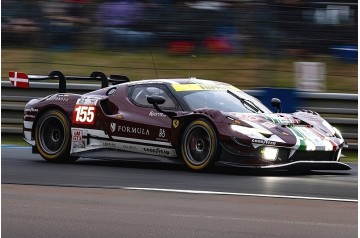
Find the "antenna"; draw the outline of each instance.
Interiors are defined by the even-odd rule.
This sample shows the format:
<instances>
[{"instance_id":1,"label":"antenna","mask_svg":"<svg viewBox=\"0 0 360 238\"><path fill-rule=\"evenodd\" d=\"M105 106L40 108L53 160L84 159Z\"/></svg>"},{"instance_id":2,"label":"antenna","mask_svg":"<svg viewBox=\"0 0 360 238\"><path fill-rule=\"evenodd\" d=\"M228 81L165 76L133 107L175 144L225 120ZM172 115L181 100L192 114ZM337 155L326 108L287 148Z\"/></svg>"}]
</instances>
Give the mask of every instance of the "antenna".
<instances>
[{"instance_id":1,"label":"antenna","mask_svg":"<svg viewBox=\"0 0 360 238\"><path fill-rule=\"evenodd\" d=\"M156 68L154 59L153 54L151 49L151 53L153 64L156 74L157 80L158 78L157 68Z\"/></svg>"},{"instance_id":2,"label":"antenna","mask_svg":"<svg viewBox=\"0 0 360 238\"><path fill-rule=\"evenodd\" d=\"M190 55L189 64L189 78L191 78L191 73L192 69L191 65L192 67L192 58L196 58L196 55Z\"/></svg>"}]
</instances>

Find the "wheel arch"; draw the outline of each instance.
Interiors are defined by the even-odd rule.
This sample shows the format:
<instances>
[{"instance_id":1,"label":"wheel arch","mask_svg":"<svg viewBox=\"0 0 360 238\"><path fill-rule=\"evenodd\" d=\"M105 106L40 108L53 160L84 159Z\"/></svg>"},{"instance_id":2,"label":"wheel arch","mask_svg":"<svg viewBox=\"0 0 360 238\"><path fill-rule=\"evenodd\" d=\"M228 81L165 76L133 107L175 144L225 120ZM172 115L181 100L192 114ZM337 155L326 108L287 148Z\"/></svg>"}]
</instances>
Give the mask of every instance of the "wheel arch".
<instances>
[{"instance_id":1,"label":"wheel arch","mask_svg":"<svg viewBox=\"0 0 360 238\"><path fill-rule=\"evenodd\" d=\"M220 159L221 152L222 150L221 145L219 142L219 132L216 126L216 122L214 122L210 116L202 114L196 114L194 115L190 115L186 117L186 120L182 121L182 125L179 129L179 132L177 136L177 145L176 147L178 155L180 155L183 161L187 167L194 171L205 171L210 170L214 167L216 162ZM208 141L208 152L205 152L206 157L204 158L199 157L190 152L189 147L190 143L188 139L189 132L196 128L195 130L199 130L199 125L202 130L206 131L209 141L201 135L198 142L201 141ZM203 153L203 149L197 149L199 153ZM207 143L201 142L205 144Z\"/></svg>"},{"instance_id":2,"label":"wheel arch","mask_svg":"<svg viewBox=\"0 0 360 238\"><path fill-rule=\"evenodd\" d=\"M42 116L43 115L47 112L53 110L57 110L61 112L66 116L68 116L68 112L64 109L61 107L57 105L49 105L39 110L39 112L37 114L33 123L31 134L32 138L36 139L35 138L35 133L37 125L39 121ZM68 119L71 126L71 121L69 117Z\"/></svg>"},{"instance_id":3,"label":"wheel arch","mask_svg":"<svg viewBox=\"0 0 360 238\"><path fill-rule=\"evenodd\" d=\"M179 128L177 128L179 133L178 132L177 136L174 141L178 143L176 143L176 147L177 151L179 151L181 144L181 140L183 136L183 133L182 133L185 129L191 122L195 120L202 119L206 120L213 128L214 129L217 136L218 137L219 137L219 133L218 129L213 121L210 116L209 116L205 114L193 114L185 116L183 118L179 118L180 122L181 122Z\"/></svg>"}]
</instances>

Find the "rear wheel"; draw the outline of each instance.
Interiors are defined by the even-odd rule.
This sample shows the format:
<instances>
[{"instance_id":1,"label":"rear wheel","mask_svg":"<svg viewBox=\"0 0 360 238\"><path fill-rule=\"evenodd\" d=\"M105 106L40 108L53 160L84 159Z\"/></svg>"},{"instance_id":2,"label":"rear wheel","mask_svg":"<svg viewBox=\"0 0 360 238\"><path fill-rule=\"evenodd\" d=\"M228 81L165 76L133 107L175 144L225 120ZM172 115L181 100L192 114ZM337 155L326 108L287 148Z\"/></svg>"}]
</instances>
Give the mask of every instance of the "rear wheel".
<instances>
[{"instance_id":1,"label":"rear wheel","mask_svg":"<svg viewBox=\"0 0 360 238\"><path fill-rule=\"evenodd\" d=\"M186 128L182 138L181 149L182 158L187 166L193 170L198 171L204 170L208 169L212 167L219 156L219 150L218 146L216 133L214 129L210 123L203 119L199 119L189 124Z\"/></svg>"},{"instance_id":2,"label":"rear wheel","mask_svg":"<svg viewBox=\"0 0 360 238\"><path fill-rule=\"evenodd\" d=\"M37 124L35 131L35 137L36 147L42 157L46 160L50 162L59 162L66 163L75 161L78 157L70 157L70 142L71 136L70 125L69 121L63 113L57 110L51 110L44 113L40 118Z\"/></svg>"}]
</instances>

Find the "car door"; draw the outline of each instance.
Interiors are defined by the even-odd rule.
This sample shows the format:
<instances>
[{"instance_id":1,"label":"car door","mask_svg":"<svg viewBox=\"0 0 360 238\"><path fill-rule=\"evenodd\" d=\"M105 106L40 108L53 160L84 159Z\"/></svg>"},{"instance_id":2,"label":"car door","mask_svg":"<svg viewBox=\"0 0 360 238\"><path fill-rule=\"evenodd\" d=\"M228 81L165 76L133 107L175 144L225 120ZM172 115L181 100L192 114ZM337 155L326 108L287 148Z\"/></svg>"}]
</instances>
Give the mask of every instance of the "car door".
<instances>
[{"instance_id":1,"label":"car door","mask_svg":"<svg viewBox=\"0 0 360 238\"><path fill-rule=\"evenodd\" d=\"M140 84L138 85L133 85L128 87L128 100L129 106L123 108L119 108L119 116L115 118L116 120L110 125L113 138L118 141L122 141L122 149L130 151L162 156L175 157L176 153L170 142L171 140L171 119L167 116L157 111L147 101L147 97L154 95L162 96L166 99L165 103L161 107L166 110L179 110L179 105L176 100L164 84Z\"/></svg>"}]
</instances>

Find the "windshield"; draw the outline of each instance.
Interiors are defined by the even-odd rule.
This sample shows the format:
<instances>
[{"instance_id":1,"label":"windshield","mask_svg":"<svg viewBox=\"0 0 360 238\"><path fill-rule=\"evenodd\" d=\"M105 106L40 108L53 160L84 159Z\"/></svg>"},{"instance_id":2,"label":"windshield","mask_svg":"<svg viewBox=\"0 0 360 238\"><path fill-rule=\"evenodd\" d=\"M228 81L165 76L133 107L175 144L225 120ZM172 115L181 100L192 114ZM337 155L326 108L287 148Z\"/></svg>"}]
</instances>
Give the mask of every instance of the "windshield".
<instances>
[{"instance_id":1,"label":"windshield","mask_svg":"<svg viewBox=\"0 0 360 238\"><path fill-rule=\"evenodd\" d=\"M272 112L257 99L241 91L209 90L204 90L202 91L191 91L181 92L180 95L191 110L194 110L202 108L210 108L224 112L229 112L250 113L248 112L257 113L270 113Z\"/></svg>"}]
</instances>

